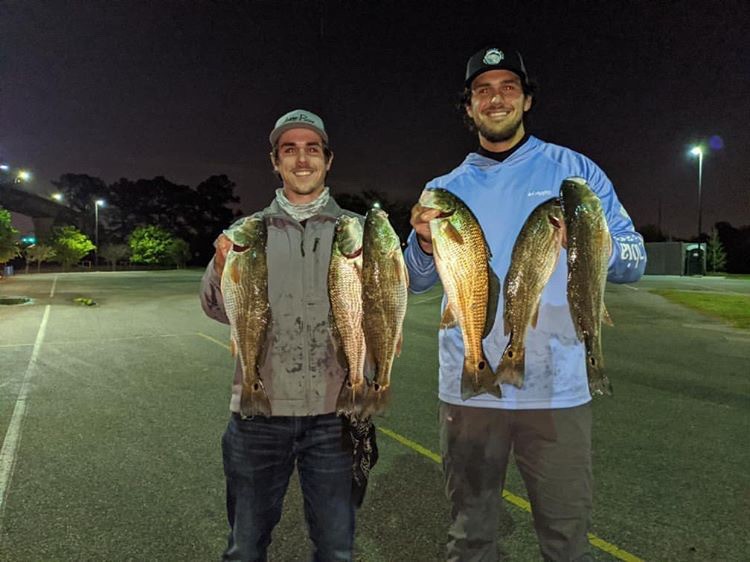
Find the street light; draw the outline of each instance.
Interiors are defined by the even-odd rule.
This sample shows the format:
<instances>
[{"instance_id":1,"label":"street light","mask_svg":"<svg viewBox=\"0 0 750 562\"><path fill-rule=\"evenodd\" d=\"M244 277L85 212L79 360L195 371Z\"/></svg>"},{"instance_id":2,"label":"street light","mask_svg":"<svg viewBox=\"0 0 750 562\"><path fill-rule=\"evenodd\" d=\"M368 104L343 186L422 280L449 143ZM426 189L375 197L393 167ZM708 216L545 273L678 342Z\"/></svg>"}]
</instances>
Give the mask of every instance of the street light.
<instances>
[{"instance_id":1,"label":"street light","mask_svg":"<svg viewBox=\"0 0 750 562\"><path fill-rule=\"evenodd\" d=\"M95 256L95 267L98 267L98 248L99 244L98 239L98 213L99 207L105 205L105 201L101 199L97 199L95 202L95 250L94 248Z\"/></svg>"},{"instance_id":2,"label":"street light","mask_svg":"<svg viewBox=\"0 0 750 562\"><path fill-rule=\"evenodd\" d=\"M63 195L60 193L53 193L51 196L53 199L59 202L61 202L63 199Z\"/></svg>"},{"instance_id":3,"label":"street light","mask_svg":"<svg viewBox=\"0 0 750 562\"><path fill-rule=\"evenodd\" d=\"M27 182L31 179L31 173L25 170L19 170L17 174L17 176L16 183Z\"/></svg>"},{"instance_id":4,"label":"street light","mask_svg":"<svg viewBox=\"0 0 750 562\"><path fill-rule=\"evenodd\" d=\"M702 172L703 150L702 146L695 146L690 150L690 154L698 157L698 242L699 244L702 230L702 200L701 196L702 188Z\"/></svg>"}]
</instances>

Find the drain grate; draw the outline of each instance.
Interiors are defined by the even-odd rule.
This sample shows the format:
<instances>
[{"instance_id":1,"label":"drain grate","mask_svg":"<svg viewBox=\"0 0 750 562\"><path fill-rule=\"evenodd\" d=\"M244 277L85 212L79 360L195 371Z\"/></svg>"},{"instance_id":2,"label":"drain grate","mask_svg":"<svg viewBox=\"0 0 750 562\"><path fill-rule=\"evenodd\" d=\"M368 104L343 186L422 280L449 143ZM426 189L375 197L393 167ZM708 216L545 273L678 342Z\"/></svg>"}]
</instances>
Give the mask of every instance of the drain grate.
<instances>
[{"instance_id":1,"label":"drain grate","mask_svg":"<svg viewBox=\"0 0 750 562\"><path fill-rule=\"evenodd\" d=\"M4 297L0 296L0 305L19 305L31 303L33 299L26 297Z\"/></svg>"}]
</instances>

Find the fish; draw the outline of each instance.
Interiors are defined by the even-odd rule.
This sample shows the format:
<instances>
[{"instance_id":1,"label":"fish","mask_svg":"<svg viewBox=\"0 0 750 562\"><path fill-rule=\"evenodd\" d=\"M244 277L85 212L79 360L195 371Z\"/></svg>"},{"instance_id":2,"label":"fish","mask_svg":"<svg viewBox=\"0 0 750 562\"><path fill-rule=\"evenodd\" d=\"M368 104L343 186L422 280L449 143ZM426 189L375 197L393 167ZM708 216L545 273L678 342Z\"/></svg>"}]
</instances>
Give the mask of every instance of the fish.
<instances>
[{"instance_id":1,"label":"fish","mask_svg":"<svg viewBox=\"0 0 750 562\"><path fill-rule=\"evenodd\" d=\"M221 278L221 290L227 316L230 323L231 349L234 356L238 355L242 371L242 386L240 404L240 414L244 417L259 415L269 417L271 413L271 403L259 372L261 358L265 347L268 328L271 320L271 313L268 298L268 271L266 259L267 231L265 221L260 215L247 218L223 233L234 243L227 255Z\"/></svg>"},{"instance_id":2,"label":"fish","mask_svg":"<svg viewBox=\"0 0 750 562\"><path fill-rule=\"evenodd\" d=\"M406 313L409 280L399 238L388 219L388 214L380 208L371 208L366 215L363 238L363 287L364 329L367 353L374 368L373 380L368 392L363 409L363 416L370 416L383 412L390 401L390 391L391 372L394 358L400 354L403 338L403 323Z\"/></svg>"},{"instance_id":3,"label":"fish","mask_svg":"<svg viewBox=\"0 0 750 562\"><path fill-rule=\"evenodd\" d=\"M603 321L612 324L604 302L604 296L609 258L611 253L612 243L601 201L582 178L573 177L562 181L560 194L567 233L567 293L571 315L578 339L585 344L587 376L591 395L612 394L612 385L604 370L604 364L601 346L601 325Z\"/></svg>"},{"instance_id":4,"label":"fish","mask_svg":"<svg viewBox=\"0 0 750 562\"><path fill-rule=\"evenodd\" d=\"M363 325L362 280L362 243L363 231L360 219L343 214L336 223L328 272L328 290L334 330L347 364L347 374L337 399L336 408L338 413L357 417L361 412L368 387L364 372L366 349Z\"/></svg>"},{"instance_id":5,"label":"fish","mask_svg":"<svg viewBox=\"0 0 750 562\"><path fill-rule=\"evenodd\" d=\"M557 265L562 245L564 220L562 208L559 199L555 198L547 201L536 207L529 216L516 239L512 252L510 267L504 281L503 293L504 297L504 333L509 339L497 370L497 383L510 383L519 388L523 387L525 360L525 338L528 325L536 328L541 295Z\"/></svg>"},{"instance_id":6,"label":"fish","mask_svg":"<svg viewBox=\"0 0 750 562\"><path fill-rule=\"evenodd\" d=\"M500 288L499 280L490 266L491 255L481 227L471 211L459 197L447 190L440 188L427 188L421 195L419 203L422 207L439 210L439 215L430 221L430 226L435 264L448 301L441 322L441 329L460 325L464 347L464 360L461 384L461 395L463 400L486 392L501 398L501 389L496 383L496 376L484 354L481 340L489 334L494 324Z\"/></svg>"}]
</instances>

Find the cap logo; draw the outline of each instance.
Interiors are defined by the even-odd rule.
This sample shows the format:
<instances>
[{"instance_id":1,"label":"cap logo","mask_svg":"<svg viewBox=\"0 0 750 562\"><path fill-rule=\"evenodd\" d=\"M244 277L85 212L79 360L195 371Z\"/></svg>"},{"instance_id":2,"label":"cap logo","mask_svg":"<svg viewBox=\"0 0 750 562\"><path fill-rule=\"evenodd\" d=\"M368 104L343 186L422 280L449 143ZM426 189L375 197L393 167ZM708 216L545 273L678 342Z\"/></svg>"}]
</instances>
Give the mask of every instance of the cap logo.
<instances>
[{"instance_id":1,"label":"cap logo","mask_svg":"<svg viewBox=\"0 0 750 562\"><path fill-rule=\"evenodd\" d=\"M315 120L309 117L305 113L301 113L298 115L293 115L287 118L285 122L303 122L315 125L316 124Z\"/></svg>"},{"instance_id":2,"label":"cap logo","mask_svg":"<svg viewBox=\"0 0 750 562\"><path fill-rule=\"evenodd\" d=\"M504 58L504 53L498 49L492 48L487 50L485 54L483 59L483 63L489 65L495 65L501 62Z\"/></svg>"}]
</instances>

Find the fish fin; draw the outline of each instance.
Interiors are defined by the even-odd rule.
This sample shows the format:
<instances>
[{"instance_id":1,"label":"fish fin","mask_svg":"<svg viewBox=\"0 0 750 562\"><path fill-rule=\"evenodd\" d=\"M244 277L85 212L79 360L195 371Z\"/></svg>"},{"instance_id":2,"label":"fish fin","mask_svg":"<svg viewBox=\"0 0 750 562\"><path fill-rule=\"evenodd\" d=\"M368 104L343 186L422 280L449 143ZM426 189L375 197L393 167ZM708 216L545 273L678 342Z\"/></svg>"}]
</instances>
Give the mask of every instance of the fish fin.
<instances>
[{"instance_id":1,"label":"fish fin","mask_svg":"<svg viewBox=\"0 0 750 562\"><path fill-rule=\"evenodd\" d=\"M586 339L586 335L583 329L580 319L574 309L570 307L571 318L575 331L578 340L584 343Z\"/></svg>"},{"instance_id":2,"label":"fish fin","mask_svg":"<svg viewBox=\"0 0 750 562\"><path fill-rule=\"evenodd\" d=\"M381 385L377 383L373 383L369 388L367 394L364 399L361 411L361 416L364 418L370 417L377 414L383 413L389 405L391 396L390 385Z\"/></svg>"},{"instance_id":3,"label":"fish fin","mask_svg":"<svg viewBox=\"0 0 750 562\"><path fill-rule=\"evenodd\" d=\"M524 379L525 354L523 349L514 351L511 345L512 341L512 334L511 339L505 349L500 363L496 372L496 380L497 384L505 383L512 384L518 388L522 388Z\"/></svg>"},{"instance_id":4,"label":"fish fin","mask_svg":"<svg viewBox=\"0 0 750 562\"><path fill-rule=\"evenodd\" d=\"M592 396L605 395L612 395L612 385L604 370L603 358L600 351L596 352L589 338L586 338L586 360L587 374L590 392Z\"/></svg>"},{"instance_id":5,"label":"fish fin","mask_svg":"<svg viewBox=\"0 0 750 562\"><path fill-rule=\"evenodd\" d=\"M395 269L397 274L397 278L399 282L408 287L409 283L409 278L408 271L402 256L396 255L394 253L393 259L395 263ZM400 253L401 249L395 250Z\"/></svg>"},{"instance_id":6,"label":"fish fin","mask_svg":"<svg viewBox=\"0 0 750 562\"><path fill-rule=\"evenodd\" d=\"M377 371L377 363L372 347L366 347L365 351L365 355L363 371L365 377L370 374L370 378L374 378Z\"/></svg>"},{"instance_id":7,"label":"fish fin","mask_svg":"<svg viewBox=\"0 0 750 562\"><path fill-rule=\"evenodd\" d=\"M239 283L240 279L240 275L238 266L236 261L232 263L230 270L230 276L231 280L235 283Z\"/></svg>"},{"instance_id":8,"label":"fish fin","mask_svg":"<svg viewBox=\"0 0 750 562\"><path fill-rule=\"evenodd\" d=\"M454 327L459 324L453 312L453 310L449 301L446 306L441 319L440 328L445 329Z\"/></svg>"},{"instance_id":9,"label":"fish fin","mask_svg":"<svg viewBox=\"0 0 750 562\"><path fill-rule=\"evenodd\" d=\"M336 402L336 411L340 414L346 414L354 416L359 416L365 405L368 392L368 384L365 378L360 383L355 385L351 382L351 378L347 375L343 383Z\"/></svg>"},{"instance_id":10,"label":"fish fin","mask_svg":"<svg viewBox=\"0 0 750 562\"><path fill-rule=\"evenodd\" d=\"M537 302L531 317L530 324L532 328L536 328L538 320L540 306L540 302Z\"/></svg>"},{"instance_id":11,"label":"fish fin","mask_svg":"<svg viewBox=\"0 0 750 562\"><path fill-rule=\"evenodd\" d=\"M485 338L489 335L495 323L498 307L499 298L502 291L502 287L499 279L488 263L488 280L489 286L487 307L486 312L485 325L483 331L482 337Z\"/></svg>"},{"instance_id":12,"label":"fish fin","mask_svg":"<svg viewBox=\"0 0 750 562\"><path fill-rule=\"evenodd\" d=\"M243 384L240 403L240 412L243 417L249 417L258 415L262 415L267 417L271 417L271 404L262 381L258 378L256 381L250 384Z\"/></svg>"},{"instance_id":13,"label":"fish fin","mask_svg":"<svg viewBox=\"0 0 750 562\"><path fill-rule=\"evenodd\" d=\"M450 221L446 220L441 221L441 227L445 236L453 240L456 244L463 245L464 241L463 237L460 233Z\"/></svg>"},{"instance_id":14,"label":"fish fin","mask_svg":"<svg viewBox=\"0 0 750 562\"><path fill-rule=\"evenodd\" d=\"M237 355L238 350L236 342L233 336L231 339L230 337L230 352L232 357L236 357Z\"/></svg>"},{"instance_id":15,"label":"fish fin","mask_svg":"<svg viewBox=\"0 0 750 562\"><path fill-rule=\"evenodd\" d=\"M400 357L400 354L402 350L403 338L403 329L402 329L399 335L396 345L395 357Z\"/></svg>"},{"instance_id":16,"label":"fish fin","mask_svg":"<svg viewBox=\"0 0 750 562\"><path fill-rule=\"evenodd\" d=\"M461 396L463 400L485 393L488 393L499 398L503 395L496 381L496 377L483 354L477 364L475 365L465 359L461 383Z\"/></svg>"},{"instance_id":17,"label":"fish fin","mask_svg":"<svg viewBox=\"0 0 750 562\"><path fill-rule=\"evenodd\" d=\"M614 326L614 324L605 305L603 303L602 308L602 321L608 325L610 326Z\"/></svg>"}]
</instances>

